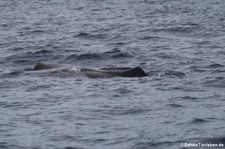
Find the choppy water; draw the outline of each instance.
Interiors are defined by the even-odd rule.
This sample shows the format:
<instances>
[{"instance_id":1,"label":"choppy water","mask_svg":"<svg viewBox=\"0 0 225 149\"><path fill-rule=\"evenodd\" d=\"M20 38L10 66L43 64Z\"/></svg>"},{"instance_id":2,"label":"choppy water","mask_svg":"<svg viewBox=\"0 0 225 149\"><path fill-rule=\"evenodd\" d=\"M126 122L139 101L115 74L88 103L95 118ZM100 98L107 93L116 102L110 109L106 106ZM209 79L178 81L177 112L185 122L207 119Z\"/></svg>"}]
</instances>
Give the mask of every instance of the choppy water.
<instances>
[{"instance_id":1,"label":"choppy water","mask_svg":"<svg viewBox=\"0 0 225 149\"><path fill-rule=\"evenodd\" d=\"M172 148L177 149L181 148L180 143L225 143L225 90L225 1L219 0L103 0L0 0L0 7L0 149L75 149L79 148L86 149L147 149L151 148L160 149ZM63 74L59 75L33 74L24 72L31 70L37 62L60 63L88 67L111 69L140 66L148 73L149 77L139 78L127 78L93 79Z\"/></svg>"}]
</instances>

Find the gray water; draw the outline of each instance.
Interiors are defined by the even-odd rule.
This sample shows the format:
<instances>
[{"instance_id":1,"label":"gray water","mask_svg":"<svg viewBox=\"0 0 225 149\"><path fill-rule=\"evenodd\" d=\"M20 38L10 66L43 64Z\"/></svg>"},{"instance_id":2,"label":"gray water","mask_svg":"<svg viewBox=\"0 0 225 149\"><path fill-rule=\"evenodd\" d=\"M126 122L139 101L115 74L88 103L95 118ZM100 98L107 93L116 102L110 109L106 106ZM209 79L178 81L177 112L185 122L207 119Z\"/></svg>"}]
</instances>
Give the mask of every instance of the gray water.
<instances>
[{"instance_id":1,"label":"gray water","mask_svg":"<svg viewBox=\"0 0 225 149\"><path fill-rule=\"evenodd\" d=\"M198 143L225 144L225 91L225 1L220 0L73 0L0 0L0 149L141 149L164 149L171 148L176 149L183 148L180 143ZM107 69L122 69L139 66L147 72L148 76L143 78L101 78L93 79L82 76L76 76L64 73L54 74L29 73L37 62L58 63L84 67ZM209 149L213 147L201 147Z\"/></svg>"}]
</instances>

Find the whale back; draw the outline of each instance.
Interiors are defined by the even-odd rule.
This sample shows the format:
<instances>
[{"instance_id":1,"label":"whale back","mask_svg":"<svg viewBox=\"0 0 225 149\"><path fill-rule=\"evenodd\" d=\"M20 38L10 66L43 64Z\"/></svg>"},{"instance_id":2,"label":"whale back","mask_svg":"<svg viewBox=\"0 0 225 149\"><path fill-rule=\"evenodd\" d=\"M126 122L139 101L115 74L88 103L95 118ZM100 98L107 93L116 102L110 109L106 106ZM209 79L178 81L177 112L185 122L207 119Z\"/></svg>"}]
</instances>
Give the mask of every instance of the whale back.
<instances>
[{"instance_id":1,"label":"whale back","mask_svg":"<svg viewBox=\"0 0 225 149\"><path fill-rule=\"evenodd\" d=\"M147 75L142 68L138 67L137 67L124 71L115 71L111 70L109 71L93 69L85 68L79 68L82 73L88 77L96 78L97 77L103 77L108 78L117 76L124 77L143 77L147 76ZM65 65L57 64L51 64L41 63L37 63L34 68L34 70L43 70L57 68L65 67Z\"/></svg>"}]
</instances>

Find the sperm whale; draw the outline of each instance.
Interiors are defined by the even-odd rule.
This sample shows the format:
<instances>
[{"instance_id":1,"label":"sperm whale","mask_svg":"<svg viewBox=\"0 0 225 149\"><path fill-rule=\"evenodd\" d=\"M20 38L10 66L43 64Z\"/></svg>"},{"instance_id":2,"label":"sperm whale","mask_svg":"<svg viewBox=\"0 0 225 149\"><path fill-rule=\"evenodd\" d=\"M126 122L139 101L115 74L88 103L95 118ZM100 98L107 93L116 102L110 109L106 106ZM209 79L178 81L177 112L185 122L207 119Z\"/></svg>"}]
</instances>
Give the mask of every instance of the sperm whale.
<instances>
[{"instance_id":1,"label":"sperm whale","mask_svg":"<svg viewBox=\"0 0 225 149\"><path fill-rule=\"evenodd\" d=\"M147 75L143 69L139 67L135 67L127 70L103 70L87 68L78 68L79 72L83 74L88 77L95 78L101 77L103 78L120 77L143 77L147 76ZM60 64L52 64L42 63L38 63L34 66L34 70L36 71L41 70L48 70L56 69L64 67L64 65Z\"/></svg>"}]
</instances>

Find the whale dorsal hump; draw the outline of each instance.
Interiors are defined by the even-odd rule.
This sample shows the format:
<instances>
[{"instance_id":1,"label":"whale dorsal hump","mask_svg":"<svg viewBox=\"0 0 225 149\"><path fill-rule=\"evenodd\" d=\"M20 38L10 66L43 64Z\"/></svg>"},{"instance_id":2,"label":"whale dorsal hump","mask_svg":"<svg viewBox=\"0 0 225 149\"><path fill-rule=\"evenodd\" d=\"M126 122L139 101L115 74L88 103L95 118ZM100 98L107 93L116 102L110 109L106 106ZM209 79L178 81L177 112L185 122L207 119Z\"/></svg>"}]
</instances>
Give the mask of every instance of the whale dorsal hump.
<instances>
[{"instance_id":1,"label":"whale dorsal hump","mask_svg":"<svg viewBox=\"0 0 225 149\"><path fill-rule=\"evenodd\" d=\"M121 75L123 77L143 77L147 76L147 75L142 68L138 67L134 67L136 68L133 68L129 70L122 72Z\"/></svg>"}]
</instances>

